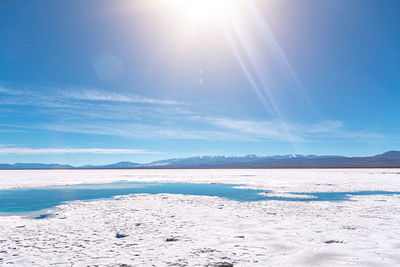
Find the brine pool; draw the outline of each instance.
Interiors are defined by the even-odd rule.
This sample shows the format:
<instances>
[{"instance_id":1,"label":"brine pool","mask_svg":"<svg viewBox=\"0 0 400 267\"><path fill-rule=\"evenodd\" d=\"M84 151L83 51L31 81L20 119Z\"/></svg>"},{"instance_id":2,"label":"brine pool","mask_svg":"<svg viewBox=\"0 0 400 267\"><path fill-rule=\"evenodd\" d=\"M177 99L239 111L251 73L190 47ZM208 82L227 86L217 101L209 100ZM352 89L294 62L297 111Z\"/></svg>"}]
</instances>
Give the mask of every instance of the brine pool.
<instances>
[{"instance_id":1,"label":"brine pool","mask_svg":"<svg viewBox=\"0 0 400 267\"><path fill-rule=\"evenodd\" d=\"M352 196L393 195L399 195L400 192L384 191L335 192L314 192L308 193L294 192L288 193L291 195L273 196L272 191L241 189L236 187L245 185L231 184L206 184L184 183L157 183L135 182L112 182L114 183L91 184L85 184L15 189L0 190L0 215L6 215L12 213L20 213L36 211L48 209L67 202L79 200L84 201L109 198L122 195L139 194L157 194L161 193L219 197L231 200L248 202L251 201L264 201L268 200L287 201L350 201Z\"/></svg>"}]
</instances>

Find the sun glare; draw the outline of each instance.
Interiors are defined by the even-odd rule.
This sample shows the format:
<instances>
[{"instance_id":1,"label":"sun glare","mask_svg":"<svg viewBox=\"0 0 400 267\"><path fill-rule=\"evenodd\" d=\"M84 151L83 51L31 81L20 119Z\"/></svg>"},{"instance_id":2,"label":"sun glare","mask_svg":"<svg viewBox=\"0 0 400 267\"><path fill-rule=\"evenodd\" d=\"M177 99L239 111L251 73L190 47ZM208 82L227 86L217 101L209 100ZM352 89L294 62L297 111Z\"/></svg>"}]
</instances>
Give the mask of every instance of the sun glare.
<instances>
[{"instance_id":1,"label":"sun glare","mask_svg":"<svg viewBox=\"0 0 400 267\"><path fill-rule=\"evenodd\" d=\"M207 23L212 22L216 20L224 19L235 5L236 0L171 0L167 1L171 8L180 13L178 14L183 16L190 21L193 21L199 23Z\"/></svg>"}]
</instances>

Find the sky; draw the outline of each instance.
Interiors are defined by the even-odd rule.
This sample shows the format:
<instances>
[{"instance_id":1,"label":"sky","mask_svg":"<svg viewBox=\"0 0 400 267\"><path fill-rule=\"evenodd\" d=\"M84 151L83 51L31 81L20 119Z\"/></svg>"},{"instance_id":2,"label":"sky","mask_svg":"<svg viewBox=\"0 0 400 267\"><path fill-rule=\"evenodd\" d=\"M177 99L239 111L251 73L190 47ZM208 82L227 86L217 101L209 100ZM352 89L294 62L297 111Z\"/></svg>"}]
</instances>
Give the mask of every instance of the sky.
<instances>
[{"instance_id":1,"label":"sky","mask_svg":"<svg viewBox=\"0 0 400 267\"><path fill-rule=\"evenodd\" d=\"M340 0L96 0L1 0L0 5L0 163L33 162L74 164L104 164L122 161L149 162L161 159L208 155L243 156L249 154L263 155L302 154L358 156L379 154L389 150L400 150L400 1Z\"/></svg>"}]
</instances>

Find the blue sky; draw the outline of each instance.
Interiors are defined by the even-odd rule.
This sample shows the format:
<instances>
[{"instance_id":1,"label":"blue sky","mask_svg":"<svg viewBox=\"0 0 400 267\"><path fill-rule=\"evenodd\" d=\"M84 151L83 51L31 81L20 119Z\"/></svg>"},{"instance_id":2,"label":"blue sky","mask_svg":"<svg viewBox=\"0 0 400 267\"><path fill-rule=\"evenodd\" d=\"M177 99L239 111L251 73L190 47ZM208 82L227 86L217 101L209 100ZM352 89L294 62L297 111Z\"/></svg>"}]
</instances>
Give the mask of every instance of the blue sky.
<instances>
[{"instance_id":1,"label":"blue sky","mask_svg":"<svg viewBox=\"0 0 400 267\"><path fill-rule=\"evenodd\" d=\"M232 0L232 5L221 11L210 4L205 8L195 0L189 0L197 9L172 2L177 0L120 0L77 0L63 1L5 0L0 2L0 163L31 162L82 164L99 164L123 161L147 162L160 159L204 155L269 155L294 153L307 154L371 155L400 148L400 16L400 1L260 0L248 1ZM205 11L199 15L197 8Z\"/></svg>"}]
</instances>

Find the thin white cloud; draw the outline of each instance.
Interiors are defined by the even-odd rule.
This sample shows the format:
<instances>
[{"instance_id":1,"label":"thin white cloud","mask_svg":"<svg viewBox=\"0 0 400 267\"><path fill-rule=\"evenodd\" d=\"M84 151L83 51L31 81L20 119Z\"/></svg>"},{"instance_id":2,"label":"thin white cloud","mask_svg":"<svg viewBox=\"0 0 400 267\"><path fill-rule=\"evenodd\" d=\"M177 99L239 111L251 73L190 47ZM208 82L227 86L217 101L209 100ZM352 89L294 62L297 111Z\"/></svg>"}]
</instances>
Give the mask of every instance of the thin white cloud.
<instances>
[{"instance_id":1,"label":"thin white cloud","mask_svg":"<svg viewBox=\"0 0 400 267\"><path fill-rule=\"evenodd\" d=\"M305 133L315 133L319 134L324 133L331 133L336 132L339 130L343 129L343 122L339 121L325 121L321 122L309 125L304 125L298 126L295 128L300 128L301 131Z\"/></svg>"},{"instance_id":2,"label":"thin white cloud","mask_svg":"<svg viewBox=\"0 0 400 267\"><path fill-rule=\"evenodd\" d=\"M208 124L221 128L232 131L239 135L246 136L253 139L262 139L279 140L302 141L303 139L299 136L295 136L289 133L285 129L281 124L270 121L258 121L237 119L225 117L194 117L199 119Z\"/></svg>"},{"instance_id":3,"label":"thin white cloud","mask_svg":"<svg viewBox=\"0 0 400 267\"><path fill-rule=\"evenodd\" d=\"M44 129L53 131L116 136L135 139L160 140L195 140L218 141L230 140L241 141L271 141L294 142L310 142L328 140L343 140L360 141L381 140L386 137L380 134L365 132L354 132L348 131L343 127L341 122L323 122L316 124L286 124L286 129L278 123L266 121L236 120L232 118L220 117L202 117L191 116L179 118L167 124L159 123L147 124L133 121L105 122L101 124L84 122L64 122L60 124L53 124L41 125L36 129ZM321 125L327 125L323 128Z\"/></svg>"},{"instance_id":4,"label":"thin white cloud","mask_svg":"<svg viewBox=\"0 0 400 267\"><path fill-rule=\"evenodd\" d=\"M0 127L0 131L18 131L30 129L105 135L123 137L133 139L160 140L196 140L217 141L222 140L249 141L310 142L333 141L362 141L381 140L387 136L360 130L350 130L340 121L322 121L315 123L297 123L272 120L254 120L232 116L219 116L203 105L187 105L175 101L147 98L139 95L118 93L106 90L76 87L67 89L55 88L39 88L21 89L23 96L8 94L0 100L6 104L32 106L36 115L48 118L48 122L27 121L23 125L17 125L13 127ZM14 91L0 85L0 92L9 92Z\"/></svg>"},{"instance_id":5,"label":"thin white cloud","mask_svg":"<svg viewBox=\"0 0 400 267\"><path fill-rule=\"evenodd\" d=\"M43 107L62 107L75 106L75 104L80 104L76 101L111 102L118 102L134 104L161 105L183 105L183 103L171 100L165 99L151 98L135 94L116 92L112 92L108 90L82 87L64 87L66 88L36 87L22 88L17 90L13 88L4 86L0 83L0 94L4 94L9 97L6 99L2 99L3 104L12 105L23 105Z\"/></svg>"},{"instance_id":6,"label":"thin white cloud","mask_svg":"<svg viewBox=\"0 0 400 267\"><path fill-rule=\"evenodd\" d=\"M35 129L44 129L52 131L67 132L112 136L122 137L135 139L158 140L202 140L206 141L225 140L243 140L244 138L228 132L214 129L206 129L198 130L188 129L183 127L159 125L148 125L137 123L131 123L121 122L116 127L116 123L104 125L81 123L73 123L54 125L42 125Z\"/></svg>"},{"instance_id":7,"label":"thin white cloud","mask_svg":"<svg viewBox=\"0 0 400 267\"><path fill-rule=\"evenodd\" d=\"M149 98L141 96L134 94L125 94L108 92L103 90L90 89L78 90L80 91L72 90L68 93L65 93L64 96L79 100L98 101L122 102L141 104L145 104L168 105L177 105L181 103L175 101L169 100L165 100L153 98Z\"/></svg>"},{"instance_id":8,"label":"thin white cloud","mask_svg":"<svg viewBox=\"0 0 400 267\"><path fill-rule=\"evenodd\" d=\"M20 95L21 93L20 91L11 89L8 89L1 85L0 86L0 94L13 95Z\"/></svg>"},{"instance_id":9,"label":"thin white cloud","mask_svg":"<svg viewBox=\"0 0 400 267\"><path fill-rule=\"evenodd\" d=\"M8 155L12 154L19 155L44 155L67 154L160 154L157 152L153 152L141 149L115 149L93 148L42 148L38 149L30 148L4 148L0 146L0 155Z\"/></svg>"},{"instance_id":10,"label":"thin white cloud","mask_svg":"<svg viewBox=\"0 0 400 267\"><path fill-rule=\"evenodd\" d=\"M345 128L343 122L339 121L324 121L313 124L309 124L287 123L283 125L282 123L274 121L263 121L236 119L227 117L193 116L194 119L202 121L206 124L213 125L219 128L224 129L237 136L255 140L272 140L294 142L304 142L317 141L323 139L329 139L334 138L338 140L342 139L362 141L373 139L381 139L386 137L385 135L363 131L350 131Z\"/></svg>"}]
</instances>

